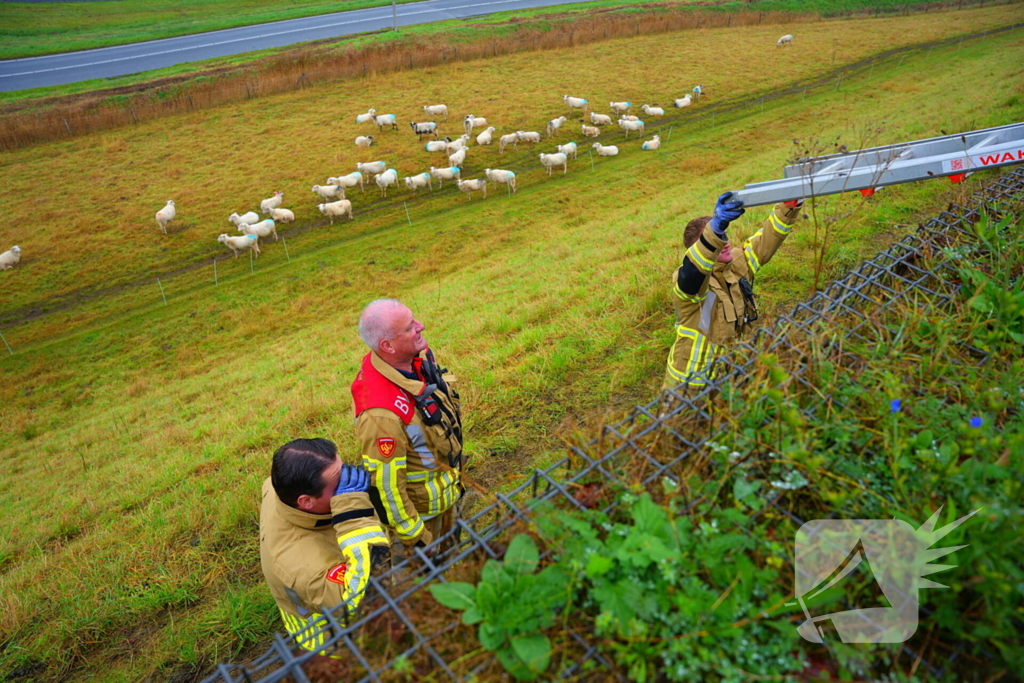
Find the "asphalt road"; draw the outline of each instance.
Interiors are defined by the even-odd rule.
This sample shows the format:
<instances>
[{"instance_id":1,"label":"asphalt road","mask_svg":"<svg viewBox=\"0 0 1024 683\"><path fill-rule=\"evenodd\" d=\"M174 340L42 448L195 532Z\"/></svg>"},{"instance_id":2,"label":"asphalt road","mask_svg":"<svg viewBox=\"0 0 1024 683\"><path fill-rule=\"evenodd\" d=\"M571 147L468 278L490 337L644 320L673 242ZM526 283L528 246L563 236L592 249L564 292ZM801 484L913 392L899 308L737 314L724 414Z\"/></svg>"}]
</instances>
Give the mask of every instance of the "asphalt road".
<instances>
[{"instance_id":1,"label":"asphalt road","mask_svg":"<svg viewBox=\"0 0 1024 683\"><path fill-rule=\"evenodd\" d=\"M393 26L392 6L350 11L113 47L39 57L0 61L0 91L7 92L46 86L59 85L100 78L110 78L173 66L178 64L376 30ZM397 6L397 23L399 27L445 20L478 16L503 11L569 4L581 0L482 0L475 2L464 0L429 0Z\"/></svg>"}]
</instances>

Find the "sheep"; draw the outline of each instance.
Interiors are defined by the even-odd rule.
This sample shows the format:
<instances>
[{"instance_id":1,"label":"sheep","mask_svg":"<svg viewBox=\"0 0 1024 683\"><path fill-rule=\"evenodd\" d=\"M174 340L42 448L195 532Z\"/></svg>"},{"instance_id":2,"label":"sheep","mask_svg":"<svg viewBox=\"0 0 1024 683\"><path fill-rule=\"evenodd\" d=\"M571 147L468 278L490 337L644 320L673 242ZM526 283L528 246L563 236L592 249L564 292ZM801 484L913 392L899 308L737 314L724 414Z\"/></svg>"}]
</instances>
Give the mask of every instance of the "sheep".
<instances>
[{"instance_id":1,"label":"sheep","mask_svg":"<svg viewBox=\"0 0 1024 683\"><path fill-rule=\"evenodd\" d=\"M176 216L175 202L172 200L168 200L165 206L155 214L155 218L159 227L164 234L167 234L166 225Z\"/></svg>"},{"instance_id":2,"label":"sheep","mask_svg":"<svg viewBox=\"0 0 1024 683\"><path fill-rule=\"evenodd\" d=\"M582 135L589 137L596 137L600 135L600 129L596 127L584 124L582 127Z\"/></svg>"},{"instance_id":3,"label":"sheep","mask_svg":"<svg viewBox=\"0 0 1024 683\"><path fill-rule=\"evenodd\" d=\"M550 121L547 125L546 130L548 137L552 137L560 128L567 120L567 116L560 116Z\"/></svg>"},{"instance_id":4,"label":"sheep","mask_svg":"<svg viewBox=\"0 0 1024 683\"><path fill-rule=\"evenodd\" d=\"M20 262L21 248L16 245L9 250L1 254L0 255L0 270L6 270L12 268Z\"/></svg>"},{"instance_id":5,"label":"sheep","mask_svg":"<svg viewBox=\"0 0 1024 683\"><path fill-rule=\"evenodd\" d=\"M410 122L413 132L418 135L420 140L422 139L422 135L427 134L432 134L436 140L438 137L437 130L437 123L432 121L419 123Z\"/></svg>"},{"instance_id":6,"label":"sheep","mask_svg":"<svg viewBox=\"0 0 1024 683\"><path fill-rule=\"evenodd\" d=\"M646 104L642 104L641 108L645 115L652 116L665 116L665 110L660 107L652 107Z\"/></svg>"},{"instance_id":7,"label":"sheep","mask_svg":"<svg viewBox=\"0 0 1024 683\"><path fill-rule=\"evenodd\" d=\"M464 163L467 153L467 148L461 148L449 156L449 162L451 166L461 167Z\"/></svg>"},{"instance_id":8,"label":"sheep","mask_svg":"<svg viewBox=\"0 0 1024 683\"><path fill-rule=\"evenodd\" d=\"M386 197L386 191L387 187L397 183L398 179L398 174L396 170L392 168L393 169L388 169L382 173L378 174L375 178L376 185L381 188L382 196Z\"/></svg>"},{"instance_id":9,"label":"sheep","mask_svg":"<svg viewBox=\"0 0 1024 683\"><path fill-rule=\"evenodd\" d=\"M374 121L376 114L376 109L370 108L367 112L363 114L357 115L356 119L356 123L362 123Z\"/></svg>"},{"instance_id":10,"label":"sheep","mask_svg":"<svg viewBox=\"0 0 1024 683\"><path fill-rule=\"evenodd\" d=\"M619 126L626 132L627 139L630 131L638 132L642 135L644 132L644 121L640 120L636 121L631 121L624 119L620 119L618 122Z\"/></svg>"},{"instance_id":11,"label":"sheep","mask_svg":"<svg viewBox=\"0 0 1024 683\"><path fill-rule=\"evenodd\" d=\"M523 142L538 143L541 141L541 134L537 132L529 132L517 131L516 134L518 140Z\"/></svg>"},{"instance_id":12,"label":"sheep","mask_svg":"<svg viewBox=\"0 0 1024 683\"><path fill-rule=\"evenodd\" d=\"M373 136L357 136L355 139L355 146L362 147L369 147L373 144L374 140Z\"/></svg>"},{"instance_id":13,"label":"sheep","mask_svg":"<svg viewBox=\"0 0 1024 683\"><path fill-rule=\"evenodd\" d=\"M413 176L408 176L404 178L407 188L415 192L418 188L427 187L432 191L432 175L428 172L424 172Z\"/></svg>"},{"instance_id":14,"label":"sheep","mask_svg":"<svg viewBox=\"0 0 1024 683\"><path fill-rule=\"evenodd\" d=\"M322 214L329 217L331 226L335 218L347 215L351 221L353 218L351 201L347 200L340 200L335 202L318 204L318 208Z\"/></svg>"},{"instance_id":15,"label":"sheep","mask_svg":"<svg viewBox=\"0 0 1024 683\"><path fill-rule=\"evenodd\" d=\"M791 45L793 40L793 35L787 34L779 38L777 42L777 47L785 45Z\"/></svg>"},{"instance_id":16,"label":"sheep","mask_svg":"<svg viewBox=\"0 0 1024 683\"><path fill-rule=\"evenodd\" d=\"M423 106L423 111L430 116L444 116L444 120L447 121L448 117L448 107L444 104L439 104L437 105L431 105Z\"/></svg>"},{"instance_id":17,"label":"sheep","mask_svg":"<svg viewBox=\"0 0 1024 683\"><path fill-rule=\"evenodd\" d=\"M616 156L619 151L616 145L602 145L599 143L593 143L592 147L595 149L598 156Z\"/></svg>"},{"instance_id":18,"label":"sheep","mask_svg":"<svg viewBox=\"0 0 1024 683\"><path fill-rule=\"evenodd\" d=\"M588 99L572 97L564 94L563 100L569 108L569 115L571 116L573 109L581 109L581 114L585 115L588 103Z\"/></svg>"},{"instance_id":19,"label":"sheep","mask_svg":"<svg viewBox=\"0 0 1024 683\"><path fill-rule=\"evenodd\" d=\"M232 213L228 218L229 222L233 223L236 227L243 222L251 224L256 222L260 219L257 213L250 211L240 216L236 213Z\"/></svg>"},{"instance_id":20,"label":"sheep","mask_svg":"<svg viewBox=\"0 0 1024 683\"><path fill-rule=\"evenodd\" d=\"M499 184L506 184L511 188L513 195L517 190L517 183L515 173L509 170L497 169L485 169L485 175L489 181Z\"/></svg>"},{"instance_id":21,"label":"sheep","mask_svg":"<svg viewBox=\"0 0 1024 683\"><path fill-rule=\"evenodd\" d=\"M434 178L439 180L439 187L443 187L443 180L447 179L451 180L460 178L461 170L457 167L443 167L439 168L431 167L429 172Z\"/></svg>"},{"instance_id":22,"label":"sheep","mask_svg":"<svg viewBox=\"0 0 1024 683\"><path fill-rule=\"evenodd\" d=\"M541 163L547 170L547 174L550 176L552 172L552 168L562 164L563 168L563 174L567 173L567 161L568 157L566 153L562 152L548 154L542 153L539 156Z\"/></svg>"},{"instance_id":23,"label":"sheep","mask_svg":"<svg viewBox=\"0 0 1024 683\"><path fill-rule=\"evenodd\" d=\"M276 208L280 207L283 201L283 192L279 191L275 191L272 197L262 200L260 204L261 213L267 214L270 208Z\"/></svg>"},{"instance_id":24,"label":"sheep","mask_svg":"<svg viewBox=\"0 0 1024 683\"><path fill-rule=\"evenodd\" d=\"M374 121L378 126L380 131L383 131L384 127L390 125L393 130L397 130L397 118L395 114L382 114L374 117Z\"/></svg>"},{"instance_id":25,"label":"sheep","mask_svg":"<svg viewBox=\"0 0 1024 683\"><path fill-rule=\"evenodd\" d=\"M645 141L642 145L642 150L651 151L656 150L660 148L660 135L654 135L651 140Z\"/></svg>"},{"instance_id":26,"label":"sheep","mask_svg":"<svg viewBox=\"0 0 1024 683\"><path fill-rule=\"evenodd\" d=\"M694 99L698 99L703 93L703 85L698 85L693 88L692 93Z\"/></svg>"},{"instance_id":27,"label":"sheep","mask_svg":"<svg viewBox=\"0 0 1024 683\"><path fill-rule=\"evenodd\" d=\"M477 136L476 141L478 145L488 145L492 144L492 135L496 128L492 126L485 129L482 133Z\"/></svg>"},{"instance_id":28,"label":"sheep","mask_svg":"<svg viewBox=\"0 0 1024 683\"><path fill-rule=\"evenodd\" d=\"M276 208L269 211L270 218L277 222L288 223L294 221L294 213L290 210L282 208Z\"/></svg>"},{"instance_id":29,"label":"sheep","mask_svg":"<svg viewBox=\"0 0 1024 683\"><path fill-rule=\"evenodd\" d=\"M257 223L251 225L246 223L241 223L238 227L238 231L243 234L250 235L255 235L257 238L266 237L273 235L275 242L278 238L274 219L266 219Z\"/></svg>"},{"instance_id":30,"label":"sheep","mask_svg":"<svg viewBox=\"0 0 1024 683\"><path fill-rule=\"evenodd\" d=\"M484 127L488 125L486 118L480 117L476 117L472 115L467 115L464 120L464 127L467 135L471 134L474 127Z\"/></svg>"},{"instance_id":31,"label":"sheep","mask_svg":"<svg viewBox=\"0 0 1024 683\"><path fill-rule=\"evenodd\" d=\"M441 140L428 141L425 146L426 151L431 152L447 152L447 143L451 142L451 139L446 137L445 139Z\"/></svg>"},{"instance_id":32,"label":"sheep","mask_svg":"<svg viewBox=\"0 0 1024 683\"><path fill-rule=\"evenodd\" d=\"M321 199L325 200L333 198L336 199L345 199L345 189L339 185L314 185L312 188L312 193L317 194ZM269 209L266 213L270 213Z\"/></svg>"},{"instance_id":33,"label":"sheep","mask_svg":"<svg viewBox=\"0 0 1024 683\"><path fill-rule=\"evenodd\" d=\"M674 100L673 104L677 108L682 108L690 106L692 101L691 94L687 94L682 98Z\"/></svg>"},{"instance_id":34,"label":"sheep","mask_svg":"<svg viewBox=\"0 0 1024 683\"><path fill-rule=\"evenodd\" d=\"M515 150L517 150L517 146L519 139L517 133L509 133L511 134L502 135L499 139L499 154L503 154L504 150L508 144L512 144Z\"/></svg>"},{"instance_id":35,"label":"sheep","mask_svg":"<svg viewBox=\"0 0 1024 683\"><path fill-rule=\"evenodd\" d=\"M570 142L565 144L557 146L557 152L565 154L573 159L577 159L577 146L576 142Z\"/></svg>"},{"instance_id":36,"label":"sheep","mask_svg":"<svg viewBox=\"0 0 1024 683\"><path fill-rule=\"evenodd\" d=\"M240 251L251 250L255 252L257 259L260 253L258 242L258 236L249 234L238 236L231 236L227 234L221 234L218 238L218 242L222 243L234 253L236 259Z\"/></svg>"},{"instance_id":37,"label":"sheep","mask_svg":"<svg viewBox=\"0 0 1024 683\"><path fill-rule=\"evenodd\" d=\"M468 142L470 138L470 134L463 134L457 138L446 143L446 151L451 154L459 150L459 149L468 148Z\"/></svg>"},{"instance_id":38,"label":"sheep","mask_svg":"<svg viewBox=\"0 0 1024 683\"><path fill-rule=\"evenodd\" d=\"M641 119L637 116L628 114L626 115L619 116L620 120L633 121L638 121Z\"/></svg>"},{"instance_id":39,"label":"sheep","mask_svg":"<svg viewBox=\"0 0 1024 683\"><path fill-rule=\"evenodd\" d=\"M356 166L358 172L370 175L374 175L382 173L387 167L387 163L383 161L374 161L370 162L357 162Z\"/></svg>"},{"instance_id":40,"label":"sheep","mask_svg":"<svg viewBox=\"0 0 1024 683\"><path fill-rule=\"evenodd\" d=\"M466 193L471 201L471 192L482 190L483 192L483 198L486 199L487 191L487 179L480 179L462 180L461 178L457 180L457 184L460 190Z\"/></svg>"},{"instance_id":41,"label":"sheep","mask_svg":"<svg viewBox=\"0 0 1024 683\"><path fill-rule=\"evenodd\" d=\"M610 106L613 112L617 113L622 114L628 111L632 106L631 102L622 101L620 102L610 102Z\"/></svg>"},{"instance_id":42,"label":"sheep","mask_svg":"<svg viewBox=\"0 0 1024 683\"><path fill-rule=\"evenodd\" d=\"M594 112L590 112L590 119L592 124L596 126L606 125L610 125L612 122L611 116L600 114Z\"/></svg>"},{"instance_id":43,"label":"sheep","mask_svg":"<svg viewBox=\"0 0 1024 683\"><path fill-rule=\"evenodd\" d=\"M356 171L340 177L332 177L327 180L327 184L331 185L331 184L340 186L344 188L354 187L358 184L361 189L365 191L363 173Z\"/></svg>"}]
</instances>

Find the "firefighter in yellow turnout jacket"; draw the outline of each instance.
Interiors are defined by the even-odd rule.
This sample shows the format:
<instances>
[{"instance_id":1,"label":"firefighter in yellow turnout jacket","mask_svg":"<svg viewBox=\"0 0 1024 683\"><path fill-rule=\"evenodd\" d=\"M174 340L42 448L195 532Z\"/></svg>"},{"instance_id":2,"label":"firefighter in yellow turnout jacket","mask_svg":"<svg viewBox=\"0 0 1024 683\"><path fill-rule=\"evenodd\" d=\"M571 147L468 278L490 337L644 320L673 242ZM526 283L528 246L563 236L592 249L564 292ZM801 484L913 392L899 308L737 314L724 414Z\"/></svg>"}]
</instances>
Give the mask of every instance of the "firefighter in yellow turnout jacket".
<instances>
[{"instance_id":1,"label":"firefighter in yellow turnout jacket","mask_svg":"<svg viewBox=\"0 0 1024 683\"><path fill-rule=\"evenodd\" d=\"M738 253L732 249L726 231L729 223L744 214L742 202L731 201L732 192L719 197L713 216L694 219L687 226L684 239L687 250L682 263L673 276L677 320L675 341L669 353L665 384L671 388L683 382L688 388L698 389L706 385L712 374L714 359L724 351L724 346L742 334L758 316L753 290L755 276L771 259L794 227L802 202L777 203L757 232L745 241Z\"/></svg>"},{"instance_id":2,"label":"firefighter in yellow turnout jacket","mask_svg":"<svg viewBox=\"0 0 1024 683\"><path fill-rule=\"evenodd\" d=\"M345 605L332 611L341 622L360 602L372 571L385 571L388 563L389 544L366 491L369 486L369 474L360 467L342 464L333 443L324 439L298 439L283 446L274 453L271 476L263 483L260 519L260 550L262 570L287 630L301 647L324 654L320 649L331 634L323 611Z\"/></svg>"},{"instance_id":3,"label":"firefighter in yellow turnout jacket","mask_svg":"<svg viewBox=\"0 0 1024 683\"><path fill-rule=\"evenodd\" d=\"M425 546L454 527L457 501L462 490L459 474L462 460L462 428L459 396L451 386L453 378L437 365L422 335L424 326L415 319L410 309L393 299L382 299L368 304L360 319L360 335L372 351L364 357L360 371L352 385L357 434L361 443L364 464L372 476L371 498L382 519L393 531L392 556L396 563L405 556L412 545Z\"/></svg>"}]
</instances>

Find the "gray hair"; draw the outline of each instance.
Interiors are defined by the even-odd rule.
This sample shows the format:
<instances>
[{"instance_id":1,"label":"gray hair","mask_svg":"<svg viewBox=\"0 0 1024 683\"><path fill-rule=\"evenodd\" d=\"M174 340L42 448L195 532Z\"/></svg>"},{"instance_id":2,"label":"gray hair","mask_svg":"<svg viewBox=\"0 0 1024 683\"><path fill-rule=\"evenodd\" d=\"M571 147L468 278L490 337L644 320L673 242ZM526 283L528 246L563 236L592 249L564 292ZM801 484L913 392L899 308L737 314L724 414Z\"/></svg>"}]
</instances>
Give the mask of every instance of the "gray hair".
<instances>
[{"instance_id":1,"label":"gray hair","mask_svg":"<svg viewBox=\"0 0 1024 683\"><path fill-rule=\"evenodd\" d=\"M374 352L379 351L379 344L393 333L387 313L395 308L403 305L399 300L392 298L382 298L370 302L363 310L358 323L359 334L364 343Z\"/></svg>"}]
</instances>

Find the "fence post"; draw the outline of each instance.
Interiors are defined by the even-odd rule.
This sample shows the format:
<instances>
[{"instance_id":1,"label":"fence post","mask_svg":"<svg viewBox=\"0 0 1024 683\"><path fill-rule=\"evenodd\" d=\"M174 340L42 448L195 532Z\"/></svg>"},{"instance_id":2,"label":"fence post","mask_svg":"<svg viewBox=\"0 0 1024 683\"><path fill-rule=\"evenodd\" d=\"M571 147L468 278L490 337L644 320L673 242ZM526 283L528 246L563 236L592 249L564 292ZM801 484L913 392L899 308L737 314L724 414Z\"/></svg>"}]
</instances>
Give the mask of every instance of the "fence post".
<instances>
[{"instance_id":1,"label":"fence post","mask_svg":"<svg viewBox=\"0 0 1024 683\"><path fill-rule=\"evenodd\" d=\"M219 286L218 276L217 271L217 262L216 258L214 258L213 265L214 265L215 285L215 286Z\"/></svg>"},{"instance_id":2,"label":"fence post","mask_svg":"<svg viewBox=\"0 0 1024 683\"><path fill-rule=\"evenodd\" d=\"M407 217L407 221L410 227L412 227L411 218L408 210L407 203L403 200L403 205L405 209L405 212Z\"/></svg>"},{"instance_id":3,"label":"fence post","mask_svg":"<svg viewBox=\"0 0 1024 683\"><path fill-rule=\"evenodd\" d=\"M66 118L62 120L67 130L69 136L73 136L73 134L71 130L68 122Z\"/></svg>"},{"instance_id":4,"label":"fence post","mask_svg":"<svg viewBox=\"0 0 1024 683\"><path fill-rule=\"evenodd\" d=\"M590 160L592 168L592 172L596 170L594 166L593 155L592 150L591 150L587 152L590 156Z\"/></svg>"},{"instance_id":5,"label":"fence post","mask_svg":"<svg viewBox=\"0 0 1024 683\"><path fill-rule=\"evenodd\" d=\"M189 103L190 109L190 110L194 110L194 106L193 99L191 95L192 94L187 94L187 98Z\"/></svg>"},{"instance_id":6,"label":"fence post","mask_svg":"<svg viewBox=\"0 0 1024 683\"><path fill-rule=\"evenodd\" d=\"M0 332L0 339L2 339L9 352L10 355L13 355L13 352L10 346L4 336Z\"/></svg>"},{"instance_id":7,"label":"fence post","mask_svg":"<svg viewBox=\"0 0 1024 683\"><path fill-rule=\"evenodd\" d=\"M670 141L674 126L674 124L671 124L670 127L666 142Z\"/></svg>"},{"instance_id":8,"label":"fence post","mask_svg":"<svg viewBox=\"0 0 1024 683\"><path fill-rule=\"evenodd\" d=\"M249 251L250 261L250 269L251 275L254 275L254 263L253 250L249 248L248 253Z\"/></svg>"},{"instance_id":9,"label":"fence post","mask_svg":"<svg viewBox=\"0 0 1024 683\"><path fill-rule=\"evenodd\" d=\"M290 265L290 256L286 241L284 237L282 235L281 240L283 245L286 252L286 255L287 261Z\"/></svg>"},{"instance_id":10,"label":"fence post","mask_svg":"<svg viewBox=\"0 0 1024 683\"><path fill-rule=\"evenodd\" d=\"M765 97L762 97L761 100L761 112L763 115L764 109Z\"/></svg>"},{"instance_id":11,"label":"fence post","mask_svg":"<svg viewBox=\"0 0 1024 683\"><path fill-rule=\"evenodd\" d=\"M129 107L134 123L138 124L138 120L134 110L134 107Z\"/></svg>"},{"instance_id":12,"label":"fence post","mask_svg":"<svg viewBox=\"0 0 1024 683\"><path fill-rule=\"evenodd\" d=\"M164 290L162 286L162 284L159 278L157 278L158 285L160 288L161 293L165 307L167 304L167 302Z\"/></svg>"}]
</instances>

